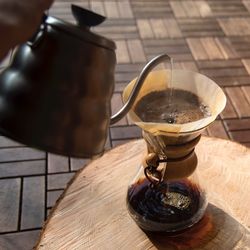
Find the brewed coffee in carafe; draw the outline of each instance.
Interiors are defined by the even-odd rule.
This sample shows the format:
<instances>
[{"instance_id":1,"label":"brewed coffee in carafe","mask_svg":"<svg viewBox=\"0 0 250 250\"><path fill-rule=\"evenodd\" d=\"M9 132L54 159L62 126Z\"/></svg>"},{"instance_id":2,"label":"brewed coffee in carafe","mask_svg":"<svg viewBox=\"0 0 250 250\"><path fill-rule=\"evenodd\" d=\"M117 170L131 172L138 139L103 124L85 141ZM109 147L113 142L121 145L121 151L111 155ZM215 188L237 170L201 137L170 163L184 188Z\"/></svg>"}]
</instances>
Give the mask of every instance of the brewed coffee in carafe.
<instances>
[{"instance_id":1,"label":"brewed coffee in carafe","mask_svg":"<svg viewBox=\"0 0 250 250\"><path fill-rule=\"evenodd\" d=\"M158 185L153 185L143 174L129 186L127 196L127 206L130 214L140 227L148 231L153 231L176 232L187 228L191 226L201 219L207 206L205 193L196 182L189 178L185 178L178 180L161 181Z\"/></svg>"}]
</instances>

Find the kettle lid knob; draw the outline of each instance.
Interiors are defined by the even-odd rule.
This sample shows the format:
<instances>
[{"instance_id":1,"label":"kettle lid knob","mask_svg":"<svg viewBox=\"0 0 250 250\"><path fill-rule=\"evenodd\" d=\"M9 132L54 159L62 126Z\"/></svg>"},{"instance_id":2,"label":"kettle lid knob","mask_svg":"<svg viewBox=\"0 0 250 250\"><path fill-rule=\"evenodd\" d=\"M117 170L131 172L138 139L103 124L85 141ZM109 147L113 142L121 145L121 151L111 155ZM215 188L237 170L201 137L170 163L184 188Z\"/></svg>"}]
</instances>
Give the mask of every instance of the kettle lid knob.
<instances>
[{"instance_id":1,"label":"kettle lid knob","mask_svg":"<svg viewBox=\"0 0 250 250\"><path fill-rule=\"evenodd\" d=\"M96 26L100 24L104 21L105 21L106 17L103 16L86 9L82 8L73 4L72 3L71 8L72 13L78 24L81 28L85 28L89 29L92 26Z\"/></svg>"}]
</instances>

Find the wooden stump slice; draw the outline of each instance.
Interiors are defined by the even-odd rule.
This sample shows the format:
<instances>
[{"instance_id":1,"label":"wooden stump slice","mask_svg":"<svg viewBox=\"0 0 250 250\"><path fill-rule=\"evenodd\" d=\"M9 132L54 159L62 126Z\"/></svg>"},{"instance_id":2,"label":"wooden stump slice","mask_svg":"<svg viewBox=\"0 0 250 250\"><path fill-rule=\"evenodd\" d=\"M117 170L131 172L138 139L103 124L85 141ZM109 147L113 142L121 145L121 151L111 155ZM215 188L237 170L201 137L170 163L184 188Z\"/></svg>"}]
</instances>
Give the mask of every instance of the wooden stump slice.
<instances>
[{"instance_id":1,"label":"wooden stump slice","mask_svg":"<svg viewBox=\"0 0 250 250\"><path fill-rule=\"evenodd\" d=\"M144 140L133 141L113 149L100 158L92 162L84 169L77 174L58 202L46 224L36 247L38 249L71 249L102 249L106 250L117 249L203 249L249 249L250 243L250 215L249 211L250 203L250 150L242 145L225 140L203 137L195 149L199 160L198 173L200 182L207 187L209 204L206 214L202 220L193 227L185 232L178 235L172 235L149 233L142 231L129 216L126 207L126 194L128 185L136 173L146 150L146 146Z\"/></svg>"}]
</instances>

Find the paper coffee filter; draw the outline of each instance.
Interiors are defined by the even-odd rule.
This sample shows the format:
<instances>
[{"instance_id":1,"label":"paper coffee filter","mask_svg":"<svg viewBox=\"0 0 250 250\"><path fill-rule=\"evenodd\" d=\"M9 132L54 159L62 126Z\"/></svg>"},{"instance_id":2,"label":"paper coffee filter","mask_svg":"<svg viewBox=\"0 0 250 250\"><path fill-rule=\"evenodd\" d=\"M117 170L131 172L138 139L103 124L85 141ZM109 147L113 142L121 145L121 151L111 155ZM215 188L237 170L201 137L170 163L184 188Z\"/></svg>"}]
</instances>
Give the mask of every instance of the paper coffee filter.
<instances>
[{"instance_id":1,"label":"paper coffee filter","mask_svg":"<svg viewBox=\"0 0 250 250\"><path fill-rule=\"evenodd\" d=\"M196 121L183 124L176 124L143 122L136 114L134 111L134 108L139 100L144 96L153 91L157 91L162 90L169 88L170 84L171 74L170 70L166 70L152 71L146 78L133 106L129 112L129 118L138 126L152 134L157 135L161 135L165 133L189 133L204 128L216 119L217 116L221 113L224 108L226 104L226 99L225 95L220 87L213 81L204 75L194 72L183 70L179 70L175 69L177 70L172 70L172 82L171 87L179 89L186 90L195 94L200 98L203 103L209 107L211 114L211 116ZM134 86L136 79L135 79L126 86L123 92L123 98L124 102L126 102Z\"/></svg>"}]
</instances>

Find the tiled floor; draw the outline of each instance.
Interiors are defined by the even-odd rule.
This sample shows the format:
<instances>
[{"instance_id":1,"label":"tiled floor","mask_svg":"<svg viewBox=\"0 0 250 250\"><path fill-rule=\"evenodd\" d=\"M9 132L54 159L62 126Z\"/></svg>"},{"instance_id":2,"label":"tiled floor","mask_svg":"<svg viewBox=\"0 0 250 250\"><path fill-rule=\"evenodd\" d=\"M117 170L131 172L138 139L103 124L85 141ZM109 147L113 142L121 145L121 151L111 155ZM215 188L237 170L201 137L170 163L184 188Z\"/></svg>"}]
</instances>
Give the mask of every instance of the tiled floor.
<instances>
[{"instance_id":1,"label":"tiled floor","mask_svg":"<svg viewBox=\"0 0 250 250\"><path fill-rule=\"evenodd\" d=\"M95 0L89 1L79 0L75 1L63 0L57 0L50 11L50 14L68 21L73 21L70 11L70 2L78 5L92 9L108 17L107 21L99 27L95 31L116 41L117 49L116 86L112 101L113 112L117 111L122 104L121 95L124 86L139 73L145 63L155 55L165 52L175 59L175 67L198 71L214 79L224 90L228 98L227 106L222 114L209 128L206 132L208 135L235 140L250 147L250 0L202 0L186 1L174 0L170 1L164 0L130 0L113 1ZM72 159L43 152L23 146L4 137L0 137L0 249L9 250L26 250L31 249L38 236L42 223L74 172L86 164L89 160L79 159ZM107 142L107 148L112 147L141 136L140 130L125 118L110 128L110 135Z\"/></svg>"}]
</instances>

